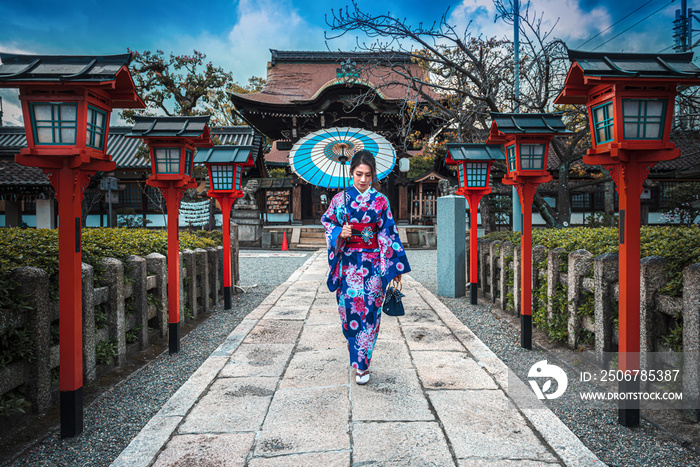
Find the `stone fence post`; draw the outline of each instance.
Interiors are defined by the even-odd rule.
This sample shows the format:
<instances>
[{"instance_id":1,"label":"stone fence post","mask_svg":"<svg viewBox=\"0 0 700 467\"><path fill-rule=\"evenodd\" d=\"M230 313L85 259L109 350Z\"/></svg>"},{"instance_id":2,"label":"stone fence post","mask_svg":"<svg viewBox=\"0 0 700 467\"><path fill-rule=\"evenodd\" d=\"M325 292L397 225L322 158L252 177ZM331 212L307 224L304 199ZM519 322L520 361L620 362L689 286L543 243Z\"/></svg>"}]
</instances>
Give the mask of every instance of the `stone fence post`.
<instances>
[{"instance_id":1,"label":"stone fence post","mask_svg":"<svg viewBox=\"0 0 700 467\"><path fill-rule=\"evenodd\" d=\"M533 266L532 277L533 280L532 287L533 294L541 285L542 278L540 276L540 270L537 269L538 264L547 259L547 250L545 246L541 245L537 245L533 247L532 254L532 268Z\"/></svg>"},{"instance_id":2,"label":"stone fence post","mask_svg":"<svg viewBox=\"0 0 700 467\"><path fill-rule=\"evenodd\" d=\"M32 310L28 313L27 325L34 343L35 343L34 354L35 360L33 364L29 364L29 397L35 412L41 412L47 410L51 404L50 337L50 328L51 314L49 300L49 283L47 273L42 269L31 267L21 267L14 270L14 278L19 285L19 292L27 296Z\"/></svg>"},{"instance_id":3,"label":"stone fence post","mask_svg":"<svg viewBox=\"0 0 700 467\"><path fill-rule=\"evenodd\" d=\"M642 363L642 369L644 369L645 357L646 352L652 352L656 351L656 338L658 334L661 316L656 309L656 296L658 290L668 283L664 271L667 261L664 257L658 256L646 257L641 259L640 284L640 360Z\"/></svg>"},{"instance_id":4,"label":"stone fence post","mask_svg":"<svg viewBox=\"0 0 700 467\"><path fill-rule=\"evenodd\" d=\"M196 255L194 251L186 249L181 252L181 261L184 265L186 272L181 274L181 294L181 302L183 302L183 309L180 313L184 313L184 309L188 309L192 313L192 317L196 318L198 313L197 300L198 275ZM181 315L181 322L184 323L184 316Z\"/></svg>"},{"instance_id":5,"label":"stone fence post","mask_svg":"<svg viewBox=\"0 0 700 467\"><path fill-rule=\"evenodd\" d=\"M147 274L155 276L156 287L152 293L155 300L156 305L157 327L160 337L164 337L167 333L168 325L167 290L167 261L165 256L158 253L151 253L145 257L147 266Z\"/></svg>"},{"instance_id":6,"label":"stone fence post","mask_svg":"<svg viewBox=\"0 0 700 467\"><path fill-rule=\"evenodd\" d=\"M139 256L131 255L126 258L126 275L132 282L133 289L131 297L134 313L134 328L137 334L139 345L139 349L143 350L149 346L149 328L148 323L149 319L149 315L147 299L147 263L145 259Z\"/></svg>"},{"instance_id":7,"label":"stone fence post","mask_svg":"<svg viewBox=\"0 0 700 467\"><path fill-rule=\"evenodd\" d=\"M195 313L196 314L200 312L209 313L211 309L211 303L209 299L209 291L210 287L209 280L209 264L207 260L207 251L203 249L199 248L195 250L195 256L197 267L196 273L197 283L196 293L194 302L198 309Z\"/></svg>"},{"instance_id":8,"label":"stone fence post","mask_svg":"<svg viewBox=\"0 0 700 467\"><path fill-rule=\"evenodd\" d=\"M553 298L561 279L561 266L564 259L568 257L564 248L556 248L549 251L547 255L547 295L548 297L546 314L548 323L553 321L554 309Z\"/></svg>"},{"instance_id":9,"label":"stone fence post","mask_svg":"<svg viewBox=\"0 0 700 467\"><path fill-rule=\"evenodd\" d=\"M222 271L219 265L218 256L220 247L215 248L207 248L207 261L209 265L209 294L215 307L220 300L219 296L220 286L220 276L222 276Z\"/></svg>"},{"instance_id":10,"label":"stone fence post","mask_svg":"<svg viewBox=\"0 0 700 467\"><path fill-rule=\"evenodd\" d=\"M102 285L108 287L108 301L104 304L107 316L107 324L109 336L115 340L117 344L117 365L120 366L124 364L126 360L125 319L124 288L124 268L122 262L114 258L106 258L101 260L101 265L104 270L102 278Z\"/></svg>"},{"instance_id":11,"label":"stone fence post","mask_svg":"<svg viewBox=\"0 0 700 467\"><path fill-rule=\"evenodd\" d=\"M684 402L693 404L694 410L687 411L693 421L700 421L700 411L698 407L700 403L700 262L686 268L683 272L683 350L684 354L683 391Z\"/></svg>"},{"instance_id":12,"label":"stone fence post","mask_svg":"<svg viewBox=\"0 0 700 467\"><path fill-rule=\"evenodd\" d=\"M94 269L90 264L82 263L82 312L83 334L83 374L86 382L93 382L96 378L96 343L95 310Z\"/></svg>"},{"instance_id":13,"label":"stone fence post","mask_svg":"<svg viewBox=\"0 0 700 467\"><path fill-rule=\"evenodd\" d=\"M491 302L495 304L500 289L499 286L500 273L498 271L498 267L500 264L500 258L502 254L502 245L500 241L494 241L490 243L488 253L488 264L487 264L489 275L489 297Z\"/></svg>"},{"instance_id":14,"label":"stone fence post","mask_svg":"<svg viewBox=\"0 0 700 467\"><path fill-rule=\"evenodd\" d=\"M613 346L613 317L617 312L615 296L615 285L618 281L618 273L619 267L618 254L614 253L606 253L595 257L594 262L594 306L595 328L595 344L596 360L599 365L605 364L605 352L612 352Z\"/></svg>"},{"instance_id":15,"label":"stone fence post","mask_svg":"<svg viewBox=\"0 0 700 467\"><path fill-rule=\"evenodd\" d=\"M231 263L232 281L232 285L240 286L239 254L239 226L232 221L230 223L231 253ZM239 293L239 289L232 287L234 293Z\"/></svg>"},{"instance_id":16,"label":"stone fence post","mask_svg":"<svg viewBox=\"0 0 700 467\"><path fill-rule=\"evenodd\" d=\"M517 247L514 247L514 260L513 264L514 272L514 281L513 285L514 303L514 313L516 316L520 316L521 310L521 298L520 294L521 286L520 282L521 274L521 248L519 244Z\"/></svg>"},{"instance_id":17,"label":"stone fence post","mask_svg":"<svg viewBox=\"0 0 700 467\"><path fill-rule=\"evenodd\" d=\"M592 254L586 250L576 250L568 255L568 332L568 342L571 347L577 349L579 336L581 329L581 321L577 315L577 310L582 300L583 282L583 277L589 273L592 265Z\"/></svg>"},{"instance_id":18,"label":"stone fence post","mask_svg":"<svg viewBox=\"0 0 700 467\"><path fill-rule=\"evenodd\" d=\"M509 293L508 284L508 272L510 268L510 262L512 261L513 251L513 244L507 241L502 244L500 259L500 279L499 283L500 289L500 308L503 310L507 310L508 306L507 294Z\"/></svg>"}]
</instances>

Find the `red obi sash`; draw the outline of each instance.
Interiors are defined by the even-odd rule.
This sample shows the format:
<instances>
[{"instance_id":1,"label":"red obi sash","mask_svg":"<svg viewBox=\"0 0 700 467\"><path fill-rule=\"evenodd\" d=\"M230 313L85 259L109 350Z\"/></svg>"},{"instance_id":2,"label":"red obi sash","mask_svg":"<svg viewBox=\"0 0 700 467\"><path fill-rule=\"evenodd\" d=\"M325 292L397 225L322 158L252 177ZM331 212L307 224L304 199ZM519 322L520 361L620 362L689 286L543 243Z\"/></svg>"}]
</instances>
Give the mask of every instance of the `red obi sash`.
<instances>
[{"instance_id":1,"label":"red obi sash","mask_svg":"<svg viewBox=\"0 0 700 467\"><path fill-rule=\"evenodd\" d=\"M352 235L346 239L345 247L349 248L372 249L378 248L378 223L351 223Z\"/></svg>"}]
</instances>

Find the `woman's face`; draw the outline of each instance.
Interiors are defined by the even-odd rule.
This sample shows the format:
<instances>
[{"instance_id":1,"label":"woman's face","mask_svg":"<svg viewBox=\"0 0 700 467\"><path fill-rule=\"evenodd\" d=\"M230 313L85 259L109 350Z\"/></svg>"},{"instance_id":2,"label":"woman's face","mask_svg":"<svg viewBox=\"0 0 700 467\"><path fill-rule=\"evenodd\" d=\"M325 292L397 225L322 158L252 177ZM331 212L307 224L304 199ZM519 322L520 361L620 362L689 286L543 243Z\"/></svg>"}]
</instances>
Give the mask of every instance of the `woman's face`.
<instances>
[{"instance_id":1,"label":"woman's face","mask_svg":"<svg viewBox=\"0 0 700 467\"><path fill-rule=\"evenodd\" d=\"M354 185L359 191L363 192L372 185L372 174L371 169L368 165L364 164L359 164L354 170L352 174L353 178Z\"/></svg>"}]
</instances>

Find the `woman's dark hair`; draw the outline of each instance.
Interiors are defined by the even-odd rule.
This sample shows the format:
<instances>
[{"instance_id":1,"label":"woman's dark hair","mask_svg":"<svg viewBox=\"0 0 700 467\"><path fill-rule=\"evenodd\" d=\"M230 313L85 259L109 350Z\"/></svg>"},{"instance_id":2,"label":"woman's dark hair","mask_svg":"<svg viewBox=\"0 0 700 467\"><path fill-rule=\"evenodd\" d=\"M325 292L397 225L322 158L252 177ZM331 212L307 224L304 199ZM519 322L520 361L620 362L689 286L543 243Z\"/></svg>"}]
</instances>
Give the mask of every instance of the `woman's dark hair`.
<instances>
[{"instance_id":1,"label":"woman's dark hair","mask_svg":"<svg viewBox=\"0 0 700 467\"><path fill-rule=\"evenodd\" d=\"M366 150L360 150L352 156L350 167L350 174L352 175L355 169L360 165L364 164L370 167L372 178L372 187L379 191L379 184L377 178L376 164L374 155L370 151Z\"/></svg>"}]
</instances>

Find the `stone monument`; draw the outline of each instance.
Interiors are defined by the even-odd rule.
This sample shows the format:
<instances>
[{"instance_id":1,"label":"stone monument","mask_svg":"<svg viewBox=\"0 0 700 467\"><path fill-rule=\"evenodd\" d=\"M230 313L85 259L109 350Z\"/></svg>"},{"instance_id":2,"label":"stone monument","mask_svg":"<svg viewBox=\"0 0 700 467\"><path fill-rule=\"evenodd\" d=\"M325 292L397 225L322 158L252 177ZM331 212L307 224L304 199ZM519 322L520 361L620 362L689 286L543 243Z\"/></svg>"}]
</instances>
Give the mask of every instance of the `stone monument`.
<instances>
[{"instance_id":1,"label":"stone monument","mask_svg":"<svg viewBox=\"0 0 700 467\"><path fill-rule=\"evenodd\" d=\"M233 211L231 217L231 221L238 225L239 235L239 242L244 245L250 245L259 243L262 237L263 225L260 214L255 195L259 187L259 180L249 180L243 189L245 196L237 200L233 207Z\"/></svg>"}]
</instances>

